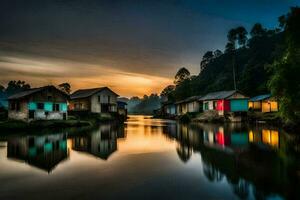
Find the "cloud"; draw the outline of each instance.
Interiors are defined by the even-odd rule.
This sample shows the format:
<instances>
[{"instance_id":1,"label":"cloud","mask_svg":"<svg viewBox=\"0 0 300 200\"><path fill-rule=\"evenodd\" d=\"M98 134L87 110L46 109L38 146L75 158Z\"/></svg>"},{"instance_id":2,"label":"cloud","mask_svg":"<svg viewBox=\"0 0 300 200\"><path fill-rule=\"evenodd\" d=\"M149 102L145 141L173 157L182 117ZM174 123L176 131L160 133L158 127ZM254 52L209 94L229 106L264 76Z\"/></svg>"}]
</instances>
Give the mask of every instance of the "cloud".
<instances>
[{"instance_id":1,"label":"cloud","mask_svg":"<svg viewBox=\"0 0 300 200\"><path fill-rule=\"evenodd\" d=\"M74 90L81 88L108 86L115 90L123 96L131 96L136 95L140 96L147 94L161 91L165 85L172 83L172 80L168 78L138 73L134 73L123 71L106 66L88 64L58 59L35 58L15 57L0 57L1 84L5 84L10 80L24 80L30 83L34 86L39 86L49 84L58 84L62 82L70 82Z\"/></svg>"}]
</instances>

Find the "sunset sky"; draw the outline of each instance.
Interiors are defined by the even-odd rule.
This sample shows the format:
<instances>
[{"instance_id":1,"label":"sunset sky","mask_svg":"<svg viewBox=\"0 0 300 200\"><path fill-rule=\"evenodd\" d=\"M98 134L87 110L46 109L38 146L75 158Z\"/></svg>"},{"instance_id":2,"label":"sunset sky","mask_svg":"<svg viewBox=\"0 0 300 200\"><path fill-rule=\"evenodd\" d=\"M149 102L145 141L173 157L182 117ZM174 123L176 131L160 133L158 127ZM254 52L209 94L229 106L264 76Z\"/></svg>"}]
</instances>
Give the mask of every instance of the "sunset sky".
<instances>
[{"instance_id":1,"label":"sunset sky","mask_svg":"<svg viewBox=\"0 0 300 200\"><path fill-rule=\"evenodd\" d=\"M0 0L0 84L4 85L10 80L22 79L34 86L40 86L65 82L71 83L73 90L81 88L108 86L122 96L140 96L154 92L158 93L167 85L172 83L174 75L180 67L185 66L193 74L199 74L199 66L203 53L209 50L219 49L223 50L227 39L226 36L229 29L241 25L245 26L249 30L256 21L269 28L277 27L277 17L287 12L290 6L300 5L300 1L286 0L245 0L241 1L227 0L143 0L85 0Z\"/></svg>"}]
</instances>

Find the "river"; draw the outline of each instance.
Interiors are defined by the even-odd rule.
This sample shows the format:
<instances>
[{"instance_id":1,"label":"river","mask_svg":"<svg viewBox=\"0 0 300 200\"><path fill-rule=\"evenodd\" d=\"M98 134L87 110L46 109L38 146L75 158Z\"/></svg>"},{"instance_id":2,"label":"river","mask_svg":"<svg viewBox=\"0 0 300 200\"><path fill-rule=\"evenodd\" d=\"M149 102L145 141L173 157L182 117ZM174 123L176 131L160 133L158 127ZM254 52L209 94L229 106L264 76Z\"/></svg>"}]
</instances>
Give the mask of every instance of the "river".
<instances>
[{"instance_id":1,"label":"river","mask_svg":"<svg viewBox=\"0 0 300 200\"><path fill-rule=\"evenodd\" d=\"M300 139L277 128L260 125L253 126L241 124L180 124L172 120L153 119L148 116L131 115L124 125L108 123L91 130L78 130L46 131L27 133L2 133L0 139L0 199L300 199Z\"/></svg>"}]
</instances>

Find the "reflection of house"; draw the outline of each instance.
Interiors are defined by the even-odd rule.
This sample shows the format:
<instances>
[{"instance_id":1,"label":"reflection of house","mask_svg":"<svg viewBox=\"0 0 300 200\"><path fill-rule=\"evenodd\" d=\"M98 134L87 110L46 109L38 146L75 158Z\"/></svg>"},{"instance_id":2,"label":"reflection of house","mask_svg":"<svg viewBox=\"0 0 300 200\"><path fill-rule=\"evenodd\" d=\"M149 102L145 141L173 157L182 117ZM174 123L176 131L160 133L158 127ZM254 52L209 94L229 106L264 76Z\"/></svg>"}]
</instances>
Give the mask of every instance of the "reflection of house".
<instances>
[{"instance_id":1,"label":"reflection of house","mask_svg":"<svg viewBox=\"0 0 300 200\"><path fill-rule=\"evenodd\" d=\"M117 99L118 95L107 87L100 87L102 88L84 89L78 90L73 93L70 97L71 98L70 103L69 109L72 111L86 111L94 113L100 113L117 112Z\"/></svg>"},{"instance_id":2,"label":"reflection of house","mask_svg":"<svg viewBox=\"0 0 300 200\"><path fill-rule=\"evenodd\" d=\"M95 131L90 134L82 136L75 136L72 141L72 149L79 151L87 152L93 155L102 159L107 160L110 155L117 150L117 130L114 129L112 125L107 124L105 125L101 125L99 129Z\"/></svg>"},{"instance_id":3,"label":"reflection of house","mask_svg":"<svg viewBox=\"0 0 300 200\"><path fill-rule=\"evenodd\" d=\"M124 101L118 100L117 103L117 109L118 115L123 116L126 118L127 116L127 103Z\"/></svg>"},{"instance_id":4,"label":"reflection of house","mask_svg":"<svg viewBox=\"0 0 300 200\"><path fill-rule=\"evenodd\" d=\"M7 157L13 159L23 160L30 165L40 168L49 172L53 170L56 165L68 157L67 143L67 139L65 134L54 134L56 135L36 136L28 136L8 139L7 153Z\"/></svg>"},{"instance_id":5,"label":"reflection of house","mask_svg":"<svg viewBox=\"0 0 300 200\"><path fill-rule=\"evenodd\" d=\"M239 151L243 149L247 149L249 147L249 143L258 144L263 144L274 147L279 148L279 135L278 131L266 129L250 130L249 132L246 128L242 127L230 127L224 126L216 128L215 126L209 126L203 125L204 132L203 133L203 141L206 146L214 147L215 148L222 149L228 152Z\"/></svg>"},{"instance_id":6,"label":"reflection of house","mask_svg":"<svg viewBox=\"0 0 300 200\"><path fill-rule=\"evenodd\" d=\"M247 97L238 91L233 90L231 91L223 91L210 93L199 99L204 102L203 103L203 110L205 111L209 111L214 110L212 111L217 111L219 115L224 115L225 112L243 112L248 111L248 97Z\"/></svg>"},{"instance_id":7,"label":"reflection of house","mask_svg":"<svg viewBox=\"0 0 300 200\"><path fill-rule=\"evenodd\" d=\"M249 109L252 110L262 112L277 112L278 110L278 102L269 94L265 94L267 95L262 95L254 97L249 100Z\"/></svg>"},{"instance_id":8,"label":"reflection of house","mask_svg":"<svg viewBox=\"0 0 300 200\"><path fill-rule=\"evenodd\" d=\"M249 131L249 142L260 144L261 143L274 147L279 148L279 132L275 130L263 129L261 131L257 131L253 130Z\"/></svg>"},{"instance_id":9,"label":"reflection of house","mask_svg":"<svg viewBox=\"0 0 300 200\"><path fill-rule=\"evenodd\" d=\"M184 114L189 113L199 112L202 111L201 102L199 101L200 97L201 96L193 96L191 97L190 97L181 101L176 102L176 106L177 114L180 115Z\"/></svg>"},{"instance_id":10,"label":"reflection of house","mask_svg":"<svg viewBox=\"0 0 300 200\"><path fill-rule=\"evenodd\" d=\"M24 120L29 121L27 120L41 119L45 120L54 119L67 119L67 102L68 96L63 92L59 90L53 86L46 86L39 88L34 88L26 91L20 92L11 96L8 98L9 102L8 117L11 119Z\"/></svg>"}]
</instances>

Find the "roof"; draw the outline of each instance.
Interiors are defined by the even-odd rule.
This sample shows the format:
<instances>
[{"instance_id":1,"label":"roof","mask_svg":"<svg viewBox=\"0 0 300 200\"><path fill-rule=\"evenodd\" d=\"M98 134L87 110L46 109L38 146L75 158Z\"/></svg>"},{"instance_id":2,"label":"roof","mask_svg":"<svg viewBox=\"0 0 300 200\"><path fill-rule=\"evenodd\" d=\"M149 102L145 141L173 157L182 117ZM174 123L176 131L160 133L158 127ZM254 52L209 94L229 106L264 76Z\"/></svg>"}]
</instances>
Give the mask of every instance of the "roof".
<instances>
[{"instance_id":1,"label":"roof","mask_svg":"<svg viewBox=\"0 0 300 200\"><path fill-rule=\"evenodd\" d=\"M271 94L263 94L265 95L261 95L253 97L248 101L263 101L261 100L269 99L271 96Z\"/></svg>"},{"instance_id":2,"label":"roof","mask_svg":"<svg viewBox=\"0 0 300 200\"><path fill-rule=\"evenodd\" d=\"M104 90L108 90L115 94L116 96L120 96L107 87L101 87L99 88L83 89L78 90L76 91L72 94L71 94L70 98L72 99L85 98L89 97L95 94L96 93L100 92Z\"/></svg>"},{"instance_id":3,"label":"roof","mask_svg":"<svg viewBox=\"0 0 300 200\"><path fill-rule=\"evenodd\" d=\"M199 99L202 100L210 100L225 99L231 96L235 93L239 91L233 90L229 90L231 91L221 91L209 93L204 96L201 98Z\"/></svg>"},{"instance_id":4,"label":"roof","mask_svg":"<svg viewBox=\"0 0 300 200\"><path fill-rule=\"evenodd\" d=\"M196 101L200 100L201 96L193 96L189 97L183 100L176 102L176 104L185 103L189 102Z\"/></svg>"},{"instance_id":5,"label":"roof","mask_svg":"<svg viewBox=\"0 0 300 200\"><path fill-rule=\"evenodd\" d=\"M50 87L54 88L62 93L66 96L68 96L68 95L55 87L56 86L48 85L50 86L46 86L37 88L33 88L25 91L19 92L15 94L8 97L8 100L11 100L23 98L33 94L37 92L39 92L45 89Z\"/></svg>"}]
</instances>

